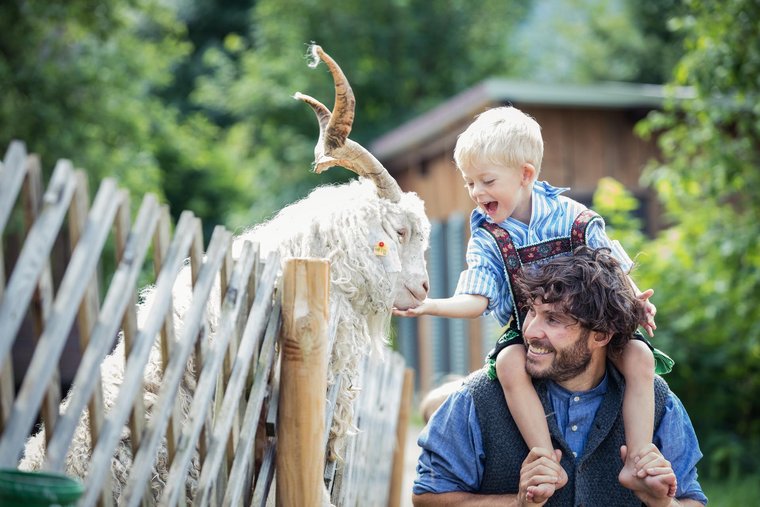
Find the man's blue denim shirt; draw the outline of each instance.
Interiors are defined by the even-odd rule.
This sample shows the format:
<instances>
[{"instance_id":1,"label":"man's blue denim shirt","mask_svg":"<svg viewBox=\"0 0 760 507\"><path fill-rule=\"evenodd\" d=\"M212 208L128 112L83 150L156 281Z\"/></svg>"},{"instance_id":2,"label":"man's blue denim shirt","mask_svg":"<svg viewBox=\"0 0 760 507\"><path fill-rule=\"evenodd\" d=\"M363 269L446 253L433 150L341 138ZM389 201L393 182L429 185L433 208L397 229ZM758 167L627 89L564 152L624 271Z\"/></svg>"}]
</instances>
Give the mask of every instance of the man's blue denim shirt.
<instances>
[{"instance_id":1,"label":"man's blue denim shirt","mask_svg":"<svg viewBox=\"0 0 760 507\"><path fill-rule=\"evenodd\" d=\"M417 475L413 489L414 494L453 492L451 491L477 492L483 476L484 452L480 427L471 396L465 389L459 389L444 402L421 433L418 442L422 450L417 467ZM653 442L670 462L678 480L677 498L690 498L706 504L707 500L698 481L696 465L702 456L691 421L681 402L671 391L666 401L664 416L655 431ZM558 424L567 443L577 457L581 456L596 412L607 390L607 376L591 391L570 392L552 382L549 383L549 396Z\"/></svg>"}]
</instances>

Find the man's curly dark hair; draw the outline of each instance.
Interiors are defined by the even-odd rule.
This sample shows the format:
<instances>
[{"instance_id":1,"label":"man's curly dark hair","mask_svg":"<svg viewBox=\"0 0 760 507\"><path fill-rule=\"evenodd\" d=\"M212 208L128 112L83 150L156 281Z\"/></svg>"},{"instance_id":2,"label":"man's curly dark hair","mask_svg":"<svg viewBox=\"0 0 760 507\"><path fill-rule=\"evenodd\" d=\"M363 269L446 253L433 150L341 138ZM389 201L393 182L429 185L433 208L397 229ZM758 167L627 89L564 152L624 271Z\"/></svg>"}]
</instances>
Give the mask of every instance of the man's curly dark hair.
<instances>
[{"instance_id":1,"label":"man's curly dark hair","mask_svg":"<svg viewBox=\"0 0 760 507\"><path fill-rule=\"evenodd\" d=\"M557 304L559 309L574 319L585 329L612 335L607 352L613 356L621 353L626 343L631 339L639 324L644 318L644 308L637 299L632 286L617 260L610 255L610 250L605 248L597 249L581 246L576 249L571 256L556 257L536 269L522 269L516 280L516 288L521 300L529 307L537 297L544 303Z\"/></svg>"}]
</instances>

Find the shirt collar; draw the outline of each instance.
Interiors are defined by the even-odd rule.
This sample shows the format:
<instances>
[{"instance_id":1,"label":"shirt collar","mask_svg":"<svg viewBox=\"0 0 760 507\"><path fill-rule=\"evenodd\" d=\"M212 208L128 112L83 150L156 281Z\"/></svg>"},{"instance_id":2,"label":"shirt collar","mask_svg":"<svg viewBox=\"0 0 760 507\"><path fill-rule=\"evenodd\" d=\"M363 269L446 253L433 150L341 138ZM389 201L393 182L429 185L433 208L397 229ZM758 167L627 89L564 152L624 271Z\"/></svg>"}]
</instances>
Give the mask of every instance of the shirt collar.
<instances>
[{"instance_id":1,"label":"shirt collar","mask_svg":"<svg viewBox=\"0 0 760 507\"><path fill-rule=\"evenodd\" d=\"M554 212L558 204L557 196L571 189L568 187L555 187L545 181L535 181L532 193L532 209L531 222L537 221ZM471 230L476 230L484 221L493 222L490 218L477 207L476 207L471 214L470 220ZM515 220L508 218L499 225L504 227ZM536 216L542 211L541 216Z\"/></svg>"},{"instance_id":2,"label":"shirt collar","mask_svg":"<svg viewBox=\"0 0 760 507\"><path fill-rule=\"evenodd\" d=\"M571 392L553 381L547 382L548 391L550 396L563 400L567 400L572 396L580 396L586 399L603 396L606 394L608 386L608 375L606 370L603 378L597 386L589 390L585 391Z\"/></svg>"}]
</instances>

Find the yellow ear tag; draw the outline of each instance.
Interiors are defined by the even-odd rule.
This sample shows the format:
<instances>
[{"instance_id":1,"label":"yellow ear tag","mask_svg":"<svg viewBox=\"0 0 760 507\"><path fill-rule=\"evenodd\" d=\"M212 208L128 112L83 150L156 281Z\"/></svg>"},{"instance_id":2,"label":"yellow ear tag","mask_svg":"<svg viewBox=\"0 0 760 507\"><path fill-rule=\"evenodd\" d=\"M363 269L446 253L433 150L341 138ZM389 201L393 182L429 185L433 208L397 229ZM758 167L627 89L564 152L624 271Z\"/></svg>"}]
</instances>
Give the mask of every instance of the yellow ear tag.
<instances>
[{"instance_id":1,"label":"yellow ear tag","mask_svg":"<svg viewBox=\"0 0 760 507\"><path fill-rule=\"evenodd\" d=\"M388 252L388 248L383 241L379 241L374 247L374 254L377 256L386 256Z\"/></svg>"}]
</instances>

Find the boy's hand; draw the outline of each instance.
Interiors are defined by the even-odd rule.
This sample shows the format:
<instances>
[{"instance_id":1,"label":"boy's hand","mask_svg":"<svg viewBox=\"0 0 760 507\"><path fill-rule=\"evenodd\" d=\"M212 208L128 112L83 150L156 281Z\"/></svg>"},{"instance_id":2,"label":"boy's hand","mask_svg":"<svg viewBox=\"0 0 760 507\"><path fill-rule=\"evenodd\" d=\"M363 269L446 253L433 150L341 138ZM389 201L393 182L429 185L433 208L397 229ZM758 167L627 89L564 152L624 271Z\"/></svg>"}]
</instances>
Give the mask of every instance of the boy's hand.
<instances>
[{"instance_id":1,"label":"boy's hand","mask_svg":"<svg viewBox=\"0 0 760 507\"><path fill-rule=\"evenodd\" d=\"M518 505L525 506L543 506L553 494L555 490L565 485L560 483L560 477L564 472L559 462L561 458L561 451L535 447L530 450L528 455L523 462L520 473L520 480L518 494Z\"/></svg>"},{"instance_id":2,"label":"boy's hand","mask_svg":"<svg viewBox=\"0 0 760 507\"><path fill-rule=\"evenodd\" d=\"M671 500L675 495L677 488L677 479L670 463L654 444L650 444L644 451L638 459L636 465L638 472L634 479L631 483L621 484L625 487L632 490L637 497L645 504L649 506L667 506L672 504ZM627 448L624 444L620 450L621 458L625 463L627 456Z\"/></svg>"},{"instance_id":3,"label":"boy's hand","mask_svg":"<svg viewBox=\"0 0 760 507\"><path fill-rule=\"evenodd\" d=\"M639 323L647 332L650 337L654 337L654 330L656 330L656 326L654 318L657 310L654 304L649 299L654 293L654 289L648 289L637 294L637 298L641 301L645 309L646 321Z\"/></svg>"},{"instance_id":4,"label":"boy's hand","mask_svg":"<svg viewBox=\"0 0 760 507\"><path fill-rule=\"evenodd\" d=\"M417 307L404 310L393 308L393 315L401 317L416 317L424 315L428 315L452 318L474 318L479 316L486 310L488 303L488 299L484 296L465 294L458 295L446 298L427 298Z\"/></svg>"},{"instance_id":5,"label":"boy's hand","mask_svg":"<svg viewBox=\"0 0 760 507\"><path fill-rule=\"evenodd\" d=\"M405 310L400 310L396 308L391 309L394 316L403 317L416 317L428 314L431 309L433 305L430 299L425 299L420 305L414 308L410 308Z\"/></svg>"}]
</instances>

